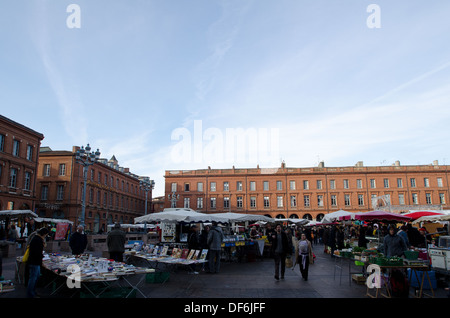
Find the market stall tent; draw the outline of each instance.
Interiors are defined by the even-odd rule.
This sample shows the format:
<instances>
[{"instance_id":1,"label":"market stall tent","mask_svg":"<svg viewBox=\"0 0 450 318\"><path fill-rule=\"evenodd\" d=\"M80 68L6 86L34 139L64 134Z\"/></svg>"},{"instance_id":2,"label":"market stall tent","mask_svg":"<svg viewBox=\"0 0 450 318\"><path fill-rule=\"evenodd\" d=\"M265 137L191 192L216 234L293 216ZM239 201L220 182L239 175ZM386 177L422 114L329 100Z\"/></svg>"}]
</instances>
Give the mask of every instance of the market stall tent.
<instances>
[{"instance_id":1,"label":"market stall tent","mask_svg":"<svg viewBox=\"0 0 450 318\"><path fill-rule=\"evenodd\" d=\"M11 217L9 218L23 216L33 217L35 218L39 216L31 210L3 210L1 211L0 212L0 217Z\"/></svg>"},{"instance_id":2,"label":"market stall tent","mask_svg":"<svg viewBox=\"0 0 450 318\"><path fill-rule=\"evenodd\" d=\"M403 214L401 215L406 216L407 216L411 218L411 220L415 220L425 216L441 216L446 214L440 211L439 212L435 211L411 211Z\"/></svg>"},{"instance_id":3,"label":"market stall tent","mask_svg":"<svg viewBox=\"0 0 450 318\"><path fill-rule=\"evenodd\" d=\"M302 219L284 218L277 218L273 220L276 222L289 222L294 223L298 225L304 225L308 223L310 221L306 219Z\"/></svg>"},{"instance_id":4,"label":"market stall tent","mask_svg":"<svg viewBox=\"0 0 450 318\"><path fill-rule=\"evenodd\" d=\"M120 224L120 227L123 228L128 228L132 229L135 228L139 229L143 229L147 227L148 228L153 228L156 226L154 225L136 224ZM107 228L112 228L116 225L112 224L108 224Z\"/></svg>"},{"instance_id":5,"label":"market stall tent","mask_svg":"<svg viewBox=\"0 0 450 318\"><path fill-rule=\"evenodd\" d=\"M354 213L342 210L340 210L338 211L326 214L321 221L322 223L323 224L332 223L336 221L339 221L341 217L354 215Z\"/></svg>"},{"instance_id":6,"label":"market stall tent","mask_svg":"<svg viewBox=\"0 0 450 318\"><path fill-rule=\"evenodd\" d=\"M244 222L248 221L253 222L261 221L266 222L273 222L276 220L274 219L263 215L253 214L249 214L239 213L228 212L224 213L216 213L212 215L227 219L230 222Z\"/></svg>"},{"instance_id":7,"label":"market stall tent","mask_svg":"<svg viewBox=\"0 0 450 318\"><path fill-rule=\"evenodd\" d=\"M180 222L189 223L202 223L209 222L228 223L227 219L222 217L215 214L210 214L200 213L188 208L168 208L161 212L148 214L140 217L135 218L135 223L141 223L164 222L171 222L176 223Z\"/></svg>"},{"instance_id":8,"label":"market stall tent","mask_svg":"<svg viewBox=\"0 0 450 318\"><path fill-rule=\"evenodd\" d=\"M444 215L428 216L424 216L413 221L412 224L417 224L423 222L437 222L446 221L450 221L450 214L446 214Z\"/></svg>"},{"instance_id":9,"label":"market stall tent","mask_svg":"<svg viewBox=\"0 0 450 318\"><path fill-rule=\"evenodd\" d=\"M73 222L69 220L63 219L46 218L42 218L38 217L33 219L36 221L34 222L40 223L44 222L51 223L66 223L73 224Z\"/></svg>"},{"instance_id":10,"label":"market stall tent","mask_svg":"<svg viewBox=\"0 0 450 318\"><path fill-rule=\"evenodd\" d=\"M400 222L405 221L410 221L411 219L410 217L399 214L383 211L372 211L368 212L362 212L358 213L354 216L356 220L369 221L398 221Z\"/></svg>"}]
</instances>

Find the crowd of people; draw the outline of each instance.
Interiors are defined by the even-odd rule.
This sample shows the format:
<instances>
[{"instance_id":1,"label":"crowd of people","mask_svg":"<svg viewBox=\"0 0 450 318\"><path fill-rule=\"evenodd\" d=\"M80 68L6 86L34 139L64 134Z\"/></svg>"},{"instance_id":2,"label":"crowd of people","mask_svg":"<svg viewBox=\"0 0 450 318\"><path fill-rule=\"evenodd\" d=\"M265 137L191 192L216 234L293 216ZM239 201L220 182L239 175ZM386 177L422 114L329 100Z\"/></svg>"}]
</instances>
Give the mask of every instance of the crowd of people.
<instances>
[{"instance_id":1,"label":"crowd of people","mask_svg":"<svg viewBox=\"0 0 450 318\"><path fill-rule=\"evenodd\" d=\"M408 223L402 225L378 223L352 224L337 224L313 226L299 226L295 225L285 226L276 224L274 229L271 224L258 228L251 226L246 234L248 238L253 238L266 236L271 246L271 254L275 262L274 275L275 280L284 279L287 259L292 259L294 269L297 264L304 280L308 280L308 271L309 265L314 263L315 255L313 251L313 246L320 245L324 253L329 254L333 257L335 251L351 247L351 241L357 241L358 247L367 248L371 240L377 240L378 251L382 253L387 257L403 256L405 251L416 248L425 248L430 244L435 243L432 235L424 228L417 228ZM448 236L448 228L446 224L439 234Z\"/></svg>"}]
</instances>

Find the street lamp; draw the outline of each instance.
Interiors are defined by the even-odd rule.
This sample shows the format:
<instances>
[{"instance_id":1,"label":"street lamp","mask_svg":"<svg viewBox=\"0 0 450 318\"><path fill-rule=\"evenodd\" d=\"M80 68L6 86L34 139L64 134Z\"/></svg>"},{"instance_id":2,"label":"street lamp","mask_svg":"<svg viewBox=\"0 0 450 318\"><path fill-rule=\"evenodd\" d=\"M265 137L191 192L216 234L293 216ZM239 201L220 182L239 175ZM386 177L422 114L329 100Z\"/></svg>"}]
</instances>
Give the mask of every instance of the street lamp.
<instances>
[{"instance_id":1,"label":"street lamp","mask_svg":"<svg viewBox=\"0 0 450 318\"><path fill-rule=\"evenodd\" d=\"M75 156L76 162L81 164L83 167L83 179L84 183L83 187L82 204L82 211L79 220L80 225L85 226L85 218L86 196L86 188L88 168L91 164L92 165L97 162L100 157L100 152L98 148L95 153L91 152L91 148L88 143L85 149L83 146L77 150Z\"/></svg>"},{"instance_id":2,"label":"street lamp","mask_svg":"<svg viewBox=\"0 0 450 318\"><path fill-rule=\"evenodd\" d=\"M147 208L148 202L147 204L148 196L148 192L153 189L155 184L154 180L151 180L147 177L142 177L141 179L140 177L139 183L140 189L144 190L145 192L145 215L147 215Z\"/></svg>"},{"instance_id":3,"label":"street lamp","mask_svg":"<svg viewBox=\"0 0 450 318\"><path fill-rule=\"evenodd\" d=\"M178 193L177 195L175 191L171 193L173 194L171 195L170 193L168 196L169 201L170 199L171 204L171 208L176 208L176 201L178 201L180 195Z\"/></svg>"}]
</instances>

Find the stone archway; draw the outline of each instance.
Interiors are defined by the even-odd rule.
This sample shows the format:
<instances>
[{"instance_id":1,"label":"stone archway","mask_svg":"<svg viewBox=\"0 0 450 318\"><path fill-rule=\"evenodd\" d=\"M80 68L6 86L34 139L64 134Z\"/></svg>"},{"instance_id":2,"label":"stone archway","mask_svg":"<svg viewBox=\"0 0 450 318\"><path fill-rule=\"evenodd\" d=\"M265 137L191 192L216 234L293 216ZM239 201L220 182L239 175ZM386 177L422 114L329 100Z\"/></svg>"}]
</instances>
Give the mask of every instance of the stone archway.
<instances>
[{"instance_id":1,"label":"stone archway","mask_svg":"<svg viewBox=\"0 0 450 318\"><path fill-rule=\"evenodd\" d=\"M311 214L307 213L305 214L304 214L302 218L308 220L312 221L313 218L312 218Z\"/></svg>"}]
</instances>

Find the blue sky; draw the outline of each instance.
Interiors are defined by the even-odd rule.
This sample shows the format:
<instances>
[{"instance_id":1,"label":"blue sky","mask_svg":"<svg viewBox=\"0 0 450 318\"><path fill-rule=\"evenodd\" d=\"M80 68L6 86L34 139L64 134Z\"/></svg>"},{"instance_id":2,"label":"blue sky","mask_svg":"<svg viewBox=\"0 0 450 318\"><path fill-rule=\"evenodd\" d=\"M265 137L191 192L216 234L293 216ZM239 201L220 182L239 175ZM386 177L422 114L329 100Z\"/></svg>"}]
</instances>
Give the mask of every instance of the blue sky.
<instances>
[{"instance_id":1,"label":"blue sky","mask_svg":"<svg viewBox=\"0 0 450 318\"><path fill-rule=\"evenodd\" d=\"M278 167L283 159L291 167L310 167L323 160L326 166L351 166L361 160L366 165L389 165L398 160L403 164L449 163L450 117L450 2L433 0L366 1L241 0L228 1L210 0L144 0L84 1L80 0L14 1L0 2L0 113L44 134L42 145L57 150L68 150L89 143L108 159L113 155L134 173L149 176L156 181L154 196L164 194L164 170L242 167ZM239 151L225 142L229 129L236 131L255 129L257 141ZM81 28L68 28L66 21L72 13L65 11L71 3L80 7ZM373 3L380 7L381 28L369 28L366 21L371 14L366 8ZM267 157L261 154L268 135L272 138ZM180 139L174 137L179 131L191 133ZM180 151L186 145L191 141L191 153ZM194 148L195 140L200 141L201 148ZM194 133L200 122L202 129Z\"/></svg>"}]
</instances>

